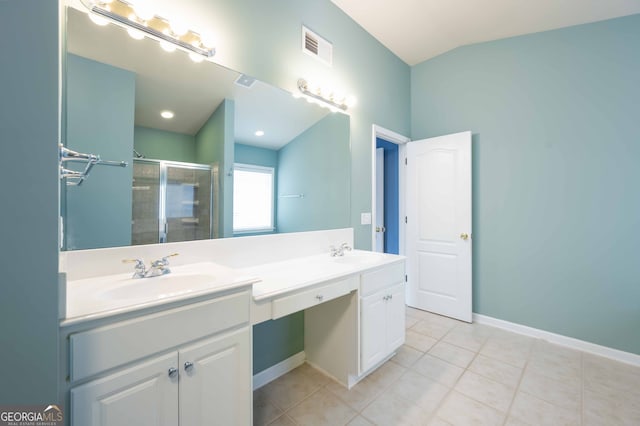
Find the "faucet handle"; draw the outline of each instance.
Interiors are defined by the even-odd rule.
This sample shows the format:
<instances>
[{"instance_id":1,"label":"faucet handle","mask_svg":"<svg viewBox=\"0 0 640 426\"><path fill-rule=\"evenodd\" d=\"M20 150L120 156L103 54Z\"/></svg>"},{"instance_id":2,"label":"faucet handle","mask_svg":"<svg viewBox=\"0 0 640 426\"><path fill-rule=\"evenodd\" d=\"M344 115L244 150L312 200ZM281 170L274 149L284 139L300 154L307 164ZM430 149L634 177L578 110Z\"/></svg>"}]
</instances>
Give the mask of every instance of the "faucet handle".
<instances>
[{"instance_id":1,"label":"faucet handle","mask_svg":"<svg viewBox=\"0 0 640 426\"><path fill-rule=\"evenodd\" d=\"M122 262L125 263L135 263L134 267L135 271L133 275L133 278L140 278L144 277L147 271L146 272L146 267L143 260L141 259L123 259Z\"/></svg>"},{"instance_id":2,"label":"faucet handle","mask_svg":"<svg viewBox=\"0 0 640 426\"><path fill-rule=\"evenodd\" d=\"M344 250L351 251L352 249L352 247L347 244L349 243L344 242L341 244L341 248Z\"/></svg>"},{"instance_id":3,"label":"faucet handle","mask_svg":"<svg viewBox=\"0 0 640 426\"><path fill-rule=\"evenodd\" d=\"M144 261L141 259L124 259L123 258L122 263L136 263L135 267L137 268L141 266L144 266Z\"/></svg>"},{"instance_id":4,"label":"faucet handle","mask_svg":"<svg viewBox=\"0 0 640 426\"><path fill-rule=\"evenodd\" d=\"M168 258L173 257L179 255L179 253L172 253L172 254L165 256L160 259L157 260L151 263L153 267L158 267L170 265L169 264Z\"/></svg>"}]
</instances>

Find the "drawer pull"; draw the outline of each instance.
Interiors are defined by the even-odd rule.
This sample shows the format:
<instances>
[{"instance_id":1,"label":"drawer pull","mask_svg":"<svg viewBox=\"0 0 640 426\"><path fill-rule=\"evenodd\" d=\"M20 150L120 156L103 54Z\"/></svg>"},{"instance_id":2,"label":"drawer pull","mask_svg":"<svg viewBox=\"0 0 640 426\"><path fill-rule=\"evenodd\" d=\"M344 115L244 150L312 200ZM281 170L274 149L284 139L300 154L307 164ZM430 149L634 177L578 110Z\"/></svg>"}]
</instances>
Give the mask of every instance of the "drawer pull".
<instances>
[{"instance_id":1,"label":"drawer pull","mask_svg":"<svg viewBox=\"0 0 640 426\"><path fill-rule=\"evenodd\" d=\"M316 295L316 299L321 302L324 298L324 296L322 295Z\"/></svg>"},{"instance_id":2,"label":"drawer pull","mask_svg":"<svg viewBox=\"0 0 640 426\"><path fill-rule=\"evenodd\" d=\"M168 376L171 378L177 377L178 371L176 368L172 367L168 369Z\"/></svg>"},{"instance_id":3,"label":"drawer pull","mask_svg":"<svg viewBox=\"0 0 640 426\"><path fill-rule=\"evenodd\" d=\"M184 363L184 369L186 372L190 372L193 370L194 364L192 362L188 362L188 361Z\"/></svg>"}]
</instances>

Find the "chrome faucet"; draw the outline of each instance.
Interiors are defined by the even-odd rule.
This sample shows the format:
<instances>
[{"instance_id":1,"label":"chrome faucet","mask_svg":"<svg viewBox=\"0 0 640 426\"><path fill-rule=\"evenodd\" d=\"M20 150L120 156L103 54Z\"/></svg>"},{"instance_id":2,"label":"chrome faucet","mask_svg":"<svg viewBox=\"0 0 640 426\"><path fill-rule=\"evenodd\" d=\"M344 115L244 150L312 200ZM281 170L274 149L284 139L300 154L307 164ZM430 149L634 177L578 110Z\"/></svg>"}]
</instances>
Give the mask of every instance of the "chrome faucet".
<instances>
[{"instance_id":1,"label":"chrome faucet","mask_svg":"<svg viewBox=\"0 0 640 426\"><path fill-rule=\"evenodd\" d=\"M167 267L169 263L168 257L173 257L178 255L178 253L174 253L156 260L151 263L151 267L147 273L146 277L153 277L167 274L172 271Z\"/></svg>"},{"instance_id":2,"label":"chrome faucet","mask_svg":"<svg viewBox=\"0 0 640 426\"><path fill-rule=\"evenodd\" d=\"M135 263L134 269L135 271L132 278L136 279L141 278L149 278L164 275L169 273L172 271L167 267L169 263L168 257L178 256L178 253L174 253L157 260L156 260L151 263L151 267L147 269L143 260L141 259L127 259L123 260L123 263Z\"/></svg>"},{"instance_id":3,"label":"chrome faucet","mask_svg":"<svg viewBox=\"0 0 640 426\"><path fill-rule=\"evenodd\" d=\"M330 256L333 257L344 256L345 249L346 251L350 251L353 249L345 242L344 241L337 249L335 246L331 246L330 249Z\"/></svg>"},{"instance_id":4,"label":"chrome faucet","mask_svg":"<svg viewBox=\"0 0 640 426\"><path fill-rule=\"evenodd\" d=\"M141 259L125 259L121 262L126 263L134 263L135 261L134 271L135 271L132 277L133 278L143 278L146 276L147 272L146 267L143 260Z\"/></svg>"}]
</instances>

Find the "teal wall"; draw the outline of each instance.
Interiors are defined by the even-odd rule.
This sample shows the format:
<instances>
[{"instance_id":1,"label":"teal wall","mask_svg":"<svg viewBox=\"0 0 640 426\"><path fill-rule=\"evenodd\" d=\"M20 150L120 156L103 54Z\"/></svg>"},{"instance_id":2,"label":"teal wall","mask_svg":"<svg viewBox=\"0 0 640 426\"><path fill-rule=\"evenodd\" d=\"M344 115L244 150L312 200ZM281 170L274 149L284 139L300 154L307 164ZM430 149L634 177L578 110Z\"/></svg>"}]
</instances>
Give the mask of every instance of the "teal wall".
<instances>
[{"instance_id":1,"label":"teal wall","mask_svg":"<svg viewBox=\"0 0 640 426\"><path fill-rule=\"evenodd\" d=\"M303 311L275 320L271 320L258 324L253 327L253 373L256 374L299 352L304 350L304 312Z\"/></svg>"},{"instance_id":2,"label":"teal wall","mask_svg":"<svg viewBox=\"0 0 640 426\"><path fill-rule=\"evenodd\" d=\"M196 149L195 136L139 126L135 126L134 131L134 147L137 152L145 156L144 158L174 161L196 163Z\"/></svg>"},{"instance_id":3,"label":"teal wall","mask_svg":"<svg viewBox=\"0 0 640 426\"><path fill-rule=\"evenodd\" d=\"M70 250L131 245L131 216L132 212L131 197L135 90L135 73L69 54L66 62L67 135L66 146L80 152L99 154L103 160L128 161L128 167L95 166L81 186L65 186L66 194L65 247ZM71 165L75 170L82 169L82 165Z\"/></svg>"},{"instance_id":4,"label":"teal wall","mask_svg":"<svg viewBox=\"0 0 640 426\"><path fill-rule=\"evenodd\" d=\"M618 19L469 46L456 49L412 68L412 139L416 139L468 130L473 131L473 307L475 312L638 354L640 354L640 308L640 265L634 231L640 228L640 198L636 192L640 177L638 131L638 101L640 97L640 14Z\"/></svg>"},{"instance_id":5,"label":"teal wall","mask_svg":"<svg viewBox=\"0 0 640 426\"><path fill-rule=\"evenodd\" d=\"M58 143L60 139L59 94L60 67L58 1L0 1L0 26L3 34L0 38L2 94L0 98L0 174L3 182L1 192L3 207L0 211L0 232L3 248L0 263L2 274L0 282L0 364L3 368L0 390L0 405L17 404L48 404L57 402L58 356L58 194L59 190L58 167Z\"/></svg>"},{"instance_id":6,"label":"teal wall","mask_svg":"<svg viewBox=\"0 0 640 426\"><path fill-rule=\"evenodd\" d=\"M219 167L219 187L221 196L219 200L218 216L219 224L219 237L233 237L232 219L233 215L233 191L232 170L234 159L234 119L235 115L234 101L225 99L217 108L195 136L196 148L196 162Z\"/></svg>"},{"instance_id":7,"label":"teal wall","mask_svg":"<svg viewBox=\"0 0 640 426\"><path fill-rule=\"evenodd\" d=\"M278 195L304 194L304 198L278 198L277 223L278 232L296 232L350 227L350 165L348 133L349 117L343 114L337 113L328 115L283 147L278 154ZM326 188L336 188L330 192Z\"/></svg>"}]
</instances>

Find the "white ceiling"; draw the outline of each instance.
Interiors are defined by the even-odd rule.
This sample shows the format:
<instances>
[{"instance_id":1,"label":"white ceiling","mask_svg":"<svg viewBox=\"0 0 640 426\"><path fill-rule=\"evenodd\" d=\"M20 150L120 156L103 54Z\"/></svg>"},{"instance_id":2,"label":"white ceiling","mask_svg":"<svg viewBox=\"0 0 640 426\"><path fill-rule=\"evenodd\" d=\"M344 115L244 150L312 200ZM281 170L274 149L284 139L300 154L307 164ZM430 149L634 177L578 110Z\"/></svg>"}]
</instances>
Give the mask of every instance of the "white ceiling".
<instances>
[{"instance_id":1,"label":"white ceiling","mask_svg":"<svg viewBox=\"0 0 640 426\"><path fill-rule=\"evenodd\" d=\"M459 46L559 28L640 13L640 0L393 0L331 0L340 8L367 31L409 65L414 65Z\"/></svg>"},{"instance_id":2,"label":"white ceiling","mask_svg":"<svg viewBox=\"0 0 640 426\"><path fill-rule=\"evenodd\" d=\"M134 72L136 76L135 111L135 125L191 135L195 135L206 121L225 98L235 100L235 142L273 149L279 149L327 114L328 110L293 97L290 93L257 80L250 89L233 83L241 74L210 62L193 63L184 52L164 52L156 41L148 39L135 40L128 36L125 30L116 25L98 26L89 20L87 14L69 7L67 22L67 50L71 53ZM173 119L167 120L160 117L161 110L171 110L176 114ZM261 138L255 135L255 130L262 130L266 133Z\"/></svg>"}]
</instances>

